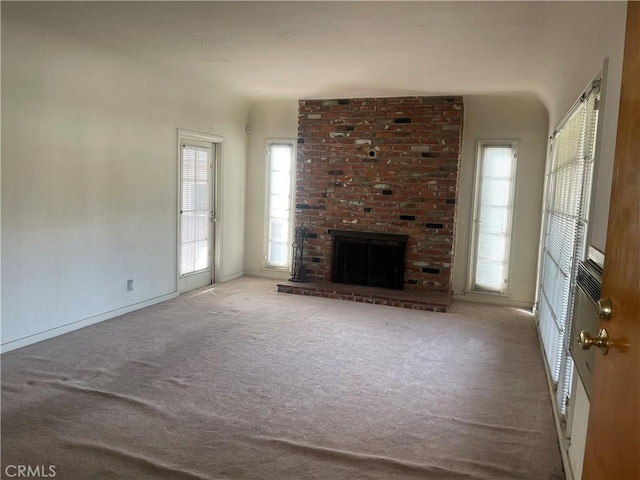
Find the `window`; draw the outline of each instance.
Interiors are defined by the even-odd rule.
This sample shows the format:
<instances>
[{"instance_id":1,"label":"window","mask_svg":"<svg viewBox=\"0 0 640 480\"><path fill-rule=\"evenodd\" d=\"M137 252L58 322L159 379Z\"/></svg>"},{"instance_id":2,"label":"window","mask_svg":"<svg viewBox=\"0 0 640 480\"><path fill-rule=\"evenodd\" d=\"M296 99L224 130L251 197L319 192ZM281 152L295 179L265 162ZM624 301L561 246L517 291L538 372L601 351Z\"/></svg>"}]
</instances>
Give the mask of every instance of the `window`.
<instances>
[{"instance_id":1,"label":"window","mask_svg":"<svg viewBox=\"0 0 640 480\"><path fill-rule=\"evenodd\" d=\"M544 213L542 256L536 310L543 347L551 376L557 388L557 406L561 415L566 413L566 401L570 394L573 367L569 353L568 320L573 309L573 297L577 275L578 262L584 259L586 248L586 236L598 120L598 107L600 99L600 81L596 80L583 94L556 129L550 143L551 148L546 177L546 193Z\"/></svg>"},{"instance_id":2,"label":"window","mask_svg":"<svg viewBox=\"0 0 640 480\"><path fill-rule=\"evenodd\" d=\"M210 263L210 197L212 150L210 145L198 145L194 143L190 144L181 144L181 192L180 215L180 276L192 274L209 268Z\"/></svg>"},{"instance_id":3,"label":"window","mask_svg":"<svg viewBox=\"0 0 640 480\"><path fill-rule=\"evenodd\" d=\"M268 185L267 191L268 199L268 230L266 262L267 267L289 269L291 246L291 224L293 173L294 141L290 140L282 141L269 141L267 145Z\"/></svg>"},{"instance_id":4,"label":"window","mask_svg":"<svg viewBox=\"0 0 640 480\"><path fill-rule=\"evenodd\" d=\"M474 215L470 286L470 290L503 294L508 292L509 257L512 219L516 158L516 142L479 141L476 176Z\"/></svg>"}]
</instances>

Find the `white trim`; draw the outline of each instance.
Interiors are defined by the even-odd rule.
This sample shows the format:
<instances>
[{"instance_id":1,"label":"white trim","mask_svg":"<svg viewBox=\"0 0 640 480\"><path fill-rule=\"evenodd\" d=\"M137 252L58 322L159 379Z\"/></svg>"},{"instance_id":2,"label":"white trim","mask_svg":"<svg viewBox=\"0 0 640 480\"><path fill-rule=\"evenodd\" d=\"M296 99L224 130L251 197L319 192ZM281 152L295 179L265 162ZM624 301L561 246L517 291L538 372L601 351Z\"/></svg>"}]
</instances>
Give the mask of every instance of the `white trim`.
<instances>
[{"instance_id":1,"label":"white trim","mask_svg":"<svg viewBox=\"0 0 640 480\"><path fill-rule=\"evenodd\" d=\"M169 294L163 295L141 302L73 322L22 338L4 343L0 347L0 353L4 353L49 339L95 324L144 308L178 297L177 291Z\"/></svg>"},{"instance_id":2,"label":"white trim","mask_svg":"<svg viewBox=\"0 0 640 480\"><path fill-rule=\"evenodd\" d=\"M223 143L225 139L221 136L214 135L180 129L177 129L178 138L181 138L189 140L199 141L207 143Z\"/></svg>"},{"instance_id":3,"label":"white trim","mask_svg":"<svg viewBox=\"0 0 640 480\"><path fill-rule=\"evenodd\" d=\"M530 302L516 301L511 299L504 295L494 294L489 294L482 292L466 292L462 294L453 294L452 299L455 301L459 301L480 303L494 305L506 306L531 310L534 305Z\"/></svg>"}]
</instances>

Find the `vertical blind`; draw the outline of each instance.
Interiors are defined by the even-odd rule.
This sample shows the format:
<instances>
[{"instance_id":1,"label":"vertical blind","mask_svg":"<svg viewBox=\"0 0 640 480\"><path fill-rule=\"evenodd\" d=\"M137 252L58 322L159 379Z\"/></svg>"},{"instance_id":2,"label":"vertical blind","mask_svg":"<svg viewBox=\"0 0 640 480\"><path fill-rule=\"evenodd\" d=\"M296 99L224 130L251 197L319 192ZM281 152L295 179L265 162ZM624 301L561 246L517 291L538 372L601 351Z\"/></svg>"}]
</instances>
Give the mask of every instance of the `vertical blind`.
<instances>
[{"instance_id":1,"label":"vertical blind","mask_svg":"<svg viewBox=\"0 0 640 480\"><path fill-rule=\"evenodd\" d=\"M584 259L594 156L600 92L599 81L595 81L581 97L556 130L551 142L551 161L546 174L546 198L543 225L544 229L542 265L539 282L537 313L542 341L548 366L557 389L557 403L560 414L565 415L567 399L570 395L573 367L568 349L570 341L567 334L573 304L578 262Z\"/></svg>"}]
</instances>

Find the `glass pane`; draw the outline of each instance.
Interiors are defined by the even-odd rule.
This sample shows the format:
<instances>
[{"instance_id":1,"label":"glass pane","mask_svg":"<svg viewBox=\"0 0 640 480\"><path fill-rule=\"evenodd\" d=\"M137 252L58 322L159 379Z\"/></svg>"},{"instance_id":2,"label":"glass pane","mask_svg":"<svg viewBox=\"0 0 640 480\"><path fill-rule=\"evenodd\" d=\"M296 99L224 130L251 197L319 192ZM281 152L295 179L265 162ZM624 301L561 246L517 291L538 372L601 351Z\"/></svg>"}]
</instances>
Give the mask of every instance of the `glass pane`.
<instances>
[{"instance_id":1,"label":"glass pane","mask_svg":"<svg viewBox=\"0 0 640 480\"><path fill-rule=\"evenodd\" d=\"M280 171L289 172L291 168L292 153L292 149L291 145L271 145L271 167L272 171Z\"/></svg>"},{"instance_id":2,"label":"glass pane","mask_svg":"<svg viewBox=\"0 0 640 480\"><path fill-rule=\"evenodd\" d=\"M270 247L270 264L280 266L286 266L287 262L288 244L281 242L273 242L272 240Z\"/></svg>"},{"instance_id":3,"label":"glass pane","mask_svg":"<svg viewBox=\"0 0 640 480\"><path fill-rule=\"evenodd\" d=\"M208 241L206 240L195 242L195 254L194 271L202 270L208 267Z\"/></svg>"},{"instance_id":4,"label":"glass pane","mask_svg":"<svg viewBox=\"0 0 640 480\"><path fill-rule=\"evenodd\" d=\"M197 166L197 180L206 182L208 180L208 176L209 152L207 151L197 151L197 158L196 162Z\"/></svg>"},{"instance_id":5,"label":"glass pane","mask_svg":"<svg viewBox=\"0 0 640 480\"><path fill-rule=\"evenodd\" d=\"M182 170L182 175L183 179L188 180L195 180L196 176L196 158L195 149L187 147L183 147Z\"/></svg>"},{"instance_id":6,"label":"glass pane","mask_svg":"<svg viewBox=\"0 0 640 480\"><path fill-rule=\"evenodd\" d=\"M505 179L485 178L482 183L482 205L508 206L510 199L510 181Z\"/></svg>"},{"instance_id":7,"label":"glass pane","mask_svg":"<svg viewBox=\"0 0 640 480\"><path fill-rule=\"evenodd\" d=\"M207 240L208 234L209 219L207 213L199 213L194 216L195 229L194 227L195 233L195 240Z\"/></svg>"},{"instance_id":8,"label":"glass pane","mask_svg":"<svg viewBox=\"0 0 640 480\"><path fill-rule=\"evenodd\" d=\"M195 240L195 218L194 214L190 213L183 213L181 216L181 238L182 242L190 242Z\"/></svg>"},{"instance_id":9,"label":"glass pane","mask_svg":"<svg viewBox=\"0 0 640 480\"><path fill-rule=\"evenodd\" d=\"M284 222L277 220L271 220L271 240L278 242L288 242L288 222Z\"/></svg>"},{"instance_id":10,"label":"glass pane","mask_svg":"<svg viewBox=\"0 0 640 480\"><path fill-rule=\"evenodd\" d=\"M194 210L195 206L195 186L194 182L188 181L182 181L182 211L189 211Z\"/></svg>"},{"instance_id":11,"label":"glass pane","mask_svg":"<svg viewBox=\"0 0 640 480\"><path fill-rule=\"evenodd\" d=\"M288 221L289 217L289 209L283 210L275 208L274 208L271 213L271 217L274 219L278 219L284 221Z\"/></svg>"},{"instance_id":12,"label":"glass pane","mask_svg":"<svg viewBox=\"0 0 640 480\"><path fill-rule=\"evenodd\" d=\"M497 291L501 291L503 287L503 265L491 263L483 263L478 261L476 272L476 287L489 290Z\"/></svg>"},{"instance_id":13,"label":"glass pane","mask_svg":"<svg viewBox=\"0 0 640 480\"><path fill-rule=\"evenodd\" d=\"M272 211L286 212L285 215L279 214L281 215L271 215L276 216L283 218L288 217L288 213L290 208L290 200L288 196L280 195L271 195L271 207Z\"/></svg>"},{"instance_id":14,"label":"glass pane","mask_svg":"<svg viewBox=\"0 0 640 480\"><path fill-rule=\"evenodd\" d=\"M193 243L183 243L181 250L181 275L192 272L194 270L195 248Z\"/></svg>"},{"instance_id":15,"label":"glass pane","mask_svg":"<svg viewBox=\"0 0 640 480\"><path fill-rule=\"evenodd\" d=\"M483 206L480 217L481 225L481 231L485 233L505 233L508 219L507 213L511 210L509 209L501 207Z\"/></svg>"},{"instance_id":16,"label":"glass pane","mask_svg":"<svg viewBox=\"0 0 640 480\"><path fill-rule=\"evenodd\" d=\"M271 175L271 193L276 194L288 196L290 191L290 176L288 172L273 171Z\"/></svg>"},{"instance_id":17,"label":"glass pane","mask_svg":"<svg viewBox=\"0 0 640 480\"><path fill-rule=\"evenodd\" d=\"M204 211L208 210L208 185L206 181L202 182L199 181L195 186L195 208L193 209L200 211Z\"/></svg>"},{"instance_id":18,"label":"glass pane","mask_svg":"<svg viewBox=\"0 0 640 480\"><path fill-rule=\"evenodd\" d=\"M482 234L479 236L478 247L478 261L491 262L502 264L504 262L506 243L506 237L501 235L496 235Z\"/></svg>"},{"instance_id":19,"label":"glass pane","mask_svg":"<svg viewBox=\"0 0 640 480\"><path fill-rule=\"evenodd\" d=\"M484 150L484 155L483 176L487 177L510 178L511 176L511 171L512 147L486 147Z\"/></svg>"}]
</instances>

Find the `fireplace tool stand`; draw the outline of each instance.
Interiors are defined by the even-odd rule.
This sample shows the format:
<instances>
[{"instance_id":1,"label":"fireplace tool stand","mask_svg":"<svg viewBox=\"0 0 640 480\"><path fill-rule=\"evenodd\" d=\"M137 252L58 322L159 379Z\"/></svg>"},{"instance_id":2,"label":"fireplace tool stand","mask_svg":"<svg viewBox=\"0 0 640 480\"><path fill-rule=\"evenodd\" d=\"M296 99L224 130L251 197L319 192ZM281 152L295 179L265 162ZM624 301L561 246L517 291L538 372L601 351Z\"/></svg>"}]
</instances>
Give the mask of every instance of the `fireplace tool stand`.
<instances>
[{"instance_id":1,"label":"fireplace tool stand","mask_svg":"<svg viewBox=\"0 0 640 480\"><path fill-rule=\"evenodd\" d=\"M294 241L292 245L293 253L292 276L288 281L297 282L308 282L307 273L306 269L303 264L304 245L308 229L303 225L295 226L294 235Z\"/></svg>"}]
</instances>

